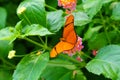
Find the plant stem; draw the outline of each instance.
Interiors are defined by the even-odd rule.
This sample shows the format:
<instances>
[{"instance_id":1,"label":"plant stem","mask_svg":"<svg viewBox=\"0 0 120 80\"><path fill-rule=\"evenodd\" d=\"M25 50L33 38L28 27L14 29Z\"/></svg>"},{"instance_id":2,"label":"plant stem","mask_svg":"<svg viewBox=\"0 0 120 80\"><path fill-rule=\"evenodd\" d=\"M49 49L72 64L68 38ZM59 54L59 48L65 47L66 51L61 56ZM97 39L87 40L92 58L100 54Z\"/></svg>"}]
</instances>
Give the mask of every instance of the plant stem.
<instances>
[{"instance_id":1,"label":"plant stem","mask_svg":"<svg viewBox=\"0 0 120 80\"><path fill-rule=\"evenodd\" d=\"M80 67L81 65L81 67L86 65L86 63L84 62L77 61L77 60L67 55L63 54L58 54L62 57L64 57L64 58L69 60L75 63L79 64Z\"/></svg>"},{"instance_id":2,"label":"plant stem","mask_svg":"<svg viewBox=\"0 0 120 80\"><path fill-rule=\"evenodd\" d=\"M113 29L119 33L120 35L120 33L119 29L114 26L116 25L112 25Z\"/></svg>"},{"instance_id":3,"label":"plant stem","mask_svg":"<svg viewBox=\"0 0 120 80\"><path fill-rule=\"evenodd\" d=\"M57 9L46 4L45 3L45 7L46 7L55 11L57 10Z\"/></svg>"},{"instance_id":4,"label":"plant stem","mask_svg":"<svg viewBox=\"0 0 120 80\"><path fill-rule=\"evenodd\" d=\"M3 58L0 58L3 62L4 63L11 66L11 67L15 68L16 66L9 62Z\"/></svg>"},{"instance_id":5,"label":"plant stem","mask_svg":"<svg viewBox=\"0 0 120 80\"><path fill-rule=\"evenodd\" d=\"M104 29L105 34L109 44L111 44L111 42L108 35L107 31L105 25L106 27L104 18L101 12L100 13L100 14L102 21Z\"/></svg>"},{"instance_id":6,"label":"plant stem","mask_svg":"<svg viewBox=\"0 0 120 80\"><path fill-rule=\"evenodd\" d=\"M45 43L47 46L47 36L45 36Z\"/></svg>"},{"instance_id":7,"label":"plant stem","mask_svg":"<svg viewBox=\"0 0 120 80\"><path fill-rule=\"evenodd\" d=\"M34 44L47 50L51 50L52 49L47 46L48 45L43 45L37 42L30 39L26 37L22 38Z\"/></svg>"},{"instance_id":8,"label":"plant stem","mask_svg":"<svg viewBox=\"0 0 120 80\"><path fill-rule=\"evenodd\" d=\"M43 45L30 39L26 37L24 37L24 39L40 47L45 47Z\"/></svg>"},{"instance_id":9,"label":"plant stem","mask_svg":"<svg viewBox=\"0 0 120 80\"><path fill-rule=\"evenodd\" d=\"M42 43L43 44L45 44L43 40L40 36L38 36Z\"/></svg>"},{"instance_id":10,"label":"plant stem","mask_svg":"<svg viewBox=\"0 0 120 80\"><path fill-rule=\"evenodd\" d=\"M90 59L94 59L88 55L84 53L83 56L85 56L89 58Z\"/></svg>"}]
</instances>

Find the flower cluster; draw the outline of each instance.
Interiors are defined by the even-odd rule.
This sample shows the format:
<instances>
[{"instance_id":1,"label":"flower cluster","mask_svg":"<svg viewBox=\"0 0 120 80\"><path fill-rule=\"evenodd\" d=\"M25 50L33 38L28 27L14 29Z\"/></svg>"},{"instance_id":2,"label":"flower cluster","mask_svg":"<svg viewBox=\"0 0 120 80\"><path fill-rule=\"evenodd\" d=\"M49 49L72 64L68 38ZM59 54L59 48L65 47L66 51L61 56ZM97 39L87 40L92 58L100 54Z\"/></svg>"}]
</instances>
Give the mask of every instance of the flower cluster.
<instances>
[{"instance_id":1,"label":"flower cluster","mask_svg":"<svg viewBox=\"0 0 120 80\"><path fill-rule=\"evenodd\" d=\"M14 50L10 50L12 51L9 51L8 55L8 59L13 59L11 58L15 57L15 55L16 51Z\"/></svg>"},{"instance_id":2,"label":"flower cluster","mask_svg":"<svg viewBox=\"0 0 120 80\"><path fill-rule=\"evenodd\" d=\"M76 2L78 1L75 0L58 0L58 6L62 6L65 10L66 8L66 13L68 13L68 14L72 12L74 9L75 11L76 6Z\"/></svg>"}]
</instances>

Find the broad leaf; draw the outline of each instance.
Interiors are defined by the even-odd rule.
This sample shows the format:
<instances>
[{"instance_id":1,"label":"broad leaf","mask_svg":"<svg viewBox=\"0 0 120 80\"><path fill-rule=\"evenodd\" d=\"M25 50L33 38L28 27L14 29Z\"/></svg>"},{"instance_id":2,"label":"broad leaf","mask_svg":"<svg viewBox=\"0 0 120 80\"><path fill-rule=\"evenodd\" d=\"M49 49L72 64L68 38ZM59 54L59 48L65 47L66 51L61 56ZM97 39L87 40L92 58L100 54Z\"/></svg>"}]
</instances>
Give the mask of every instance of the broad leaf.
<instances>
[{"instance_id":1,"label":"broad leaf","mask_svg":"<svg viewBox=\"0 0 120 80\"><path fill-rule=\"evenodd\" d=\"M54 66L58 67L62 67L72 70L76 69L76 67L77 66L73 65L73 63L63 60L59 59L56 59L49 61L48 66L53 66L54 68Z\"/></svg>"},{"instance_id":2,"label":"broad leaf","mask_svg":"<svg viewBox=\"0 0 120 80\"><path fill-rule=\"evenodd\" d=\"M67 69L62 67L58 67L48 66L44 71L42 74L42 78L44 78L46 80L62 80L60 79L64 80L72 80L72 70ZM65 77L69 77L66 79L65 78Z\"/></svg>"},{"instance_id":3,"label":"broad leaf","mask_svg":"<svg viewBox=\"0 0 120 80\"><path fill-rule=\"evenodd\" d=\"M6 10L4 8L0 7L0 29L5 27L7 14Z\"/></svg>"},{"instance_id":4,"label":"broad leaf","mask_svg":"<svg viewBox=\"0 0 120 80\"><path fill-rule=\"evenodd\" d=\"M47 13L47 28L52 32L56 32L61 29L62 25L63 25L63 21L64 21L62 16L63 12L64 11L59 10L58 11L50 12Z\"/></svg>"},{"instance_id":5,"label":"broad leaf","mask_svg":"<svg viewBox=\"0 0 120 80\"><path fill-rule=\"evenodd\" d=\"M80 71L82 70L76 70L77 68L73 63L67 60L57 59L59 58L55 59L54 59L50 61L49 62L47 67L42 74L42 77L47 80L77 80L78 78L78 76L80 76L79 79L83 80L87 80L86 79L82 72Z\"/></svg>"},{"instance_id":6,"label":"broad leaf","mask_svg":"<svg viewBox=\"0 0 120 80\"><path fill-rule=\"evenodd\" d=\"M49 29L43 27L43 26L36 24L34 24L30 26L28 25L23 28L24 37L25 36L31 36L38 35L43 36L53 34L47 30Z\"/></svg>"},{"instance_id":7,"label":"broad leaf","mask_svg":"<svg viewBox=\"0 0 120 80\"><path fill-rule=\"evenodd\" d=\"M73 14L75 18L74 23L75 21L75 26L81 26L87 24L89 21L90 23L90 20L86 13L82 12L74 12Z\"/></svg>"},{"instance_id":8,"label":"broad leaf","mask_svg":"<svg viewBox=\"0 0 120 80\"><path fill-rule=\"evenodd\" d=\"M91 20L94 16L95 16L98 11L100 11L101 7L102 9L103 0L85 0L83 3L83 7L86 12L90 17Z\"/></svg>"},{"instance_id":9,"label":"broad leaf","mask_svg":"<svg viewBox=\"0 0 120 80\"><path fill-rule=\"evenodd\" d=\"M103 2L104 4L109 3L115 0L104 0Z\"/></svg>"},{"instance_id":10,"label":"broad leaf","mask_svg":"<svg viewBox=\"0 0 120 80\"><path fill-rule=\"evenodd\" d=\"M46 12L44 7L45 3L45 1L43 0L26 0L22 2L19 6L17 10L17 14L20 18L21 19L25 22L25 23L30 25L31 24L39 24L45 26L46 26Z\"/></svg>"},{"instance_id":11,"label":"broad leaf","mask_svg":"<svg viewBox=\"0 0 120 80\"><path fill-rule=\"evenodd\" d=\"M113 9L111 18L115 20L120 20L120 2L118 2L114 7Z\"/></svg>"},{"instance_id":12,"label":"broad leaf","mask_svg":"<svg viewBox=\"0 0 120 80\"><path fill-rule=\"evenodd\" d=\"M49 60L49 58L48 53L46 53L38 55L34 54L30 54L24 57L17 66L17 67L13 75L13 80L38 80L39 77L43 71L46 67Z\"/></svg>"},{"instance_id":13,"label":"broad leaf","mask_svg":"<svg viewBox=\"0 0 120 80\"><path fill-rule=\"evenodd\" d=\"M119 78L120 74L120 64L119 66L120 62L120 46L116 45L110 45L108 46L103 48L99 50L95 58L88 63L86 67L88 71L92 72L93 73L98 75L103 74L105 77L110 78L113 80L120 80L120 76Z\"/></svg>"},{"instance_id":14,"label":"broad leaf","mask_svg":"<svg viewBox=\"0 0 120 80\"><path fill-rule=\"evenodd\" d=\"M80 80L78 79L82 80L86 80L85 76L83 74L80 70L76 71L78 70L70 70L63 67L59 67L47 66L47 67L42 74L42 78L44 78L46 80Z\"/></svg>"}]
</instances>

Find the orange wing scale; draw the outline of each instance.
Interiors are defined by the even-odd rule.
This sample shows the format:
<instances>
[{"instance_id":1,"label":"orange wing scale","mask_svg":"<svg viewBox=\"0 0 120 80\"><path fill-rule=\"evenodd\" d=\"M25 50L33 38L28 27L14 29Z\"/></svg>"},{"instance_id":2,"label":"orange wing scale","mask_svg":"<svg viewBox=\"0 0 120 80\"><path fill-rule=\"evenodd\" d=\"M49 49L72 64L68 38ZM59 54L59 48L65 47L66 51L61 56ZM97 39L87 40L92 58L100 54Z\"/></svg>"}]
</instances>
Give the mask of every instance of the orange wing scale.
<instances>
[{"instance_id":1,"label":"orange wing scale","mask_svg":"<svg viewBox=\"0 0 120 80\"><path fill-rule=\"evenodd\" d=\"M74 48L75 45L77 40L77 36L74 29L74 17L75 16L72 15L68 16L65 24L63 32L63 36L60 41L61 42L57 43L57 45L52 49L50 53L50 57L55 57L60 53L66 50L72 50L70 49Z\"/></svg>"}]
</instances>

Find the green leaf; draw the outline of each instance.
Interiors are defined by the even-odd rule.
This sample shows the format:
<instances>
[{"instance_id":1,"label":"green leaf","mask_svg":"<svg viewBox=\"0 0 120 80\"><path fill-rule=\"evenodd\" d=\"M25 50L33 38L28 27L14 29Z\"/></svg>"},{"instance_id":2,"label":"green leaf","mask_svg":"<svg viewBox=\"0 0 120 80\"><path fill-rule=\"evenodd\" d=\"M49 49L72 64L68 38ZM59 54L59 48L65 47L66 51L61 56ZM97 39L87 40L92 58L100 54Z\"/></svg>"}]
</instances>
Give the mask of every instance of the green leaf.
<instances>
[{"instance_id":1,"label":"green leaf","mask_svg":"<svg viewBox=\"0 0 120 80\"><path fill-rule=\"evenodd\" d=\"M15 29L17 34L21 34L22 32L22 26L23 28L22 23L22 21L20 21L15 25Z\"/></svg>"},{"instance_id":2,"label":"green leaf","mask_svg":"<svg viewBox=\"0 0 120 80\"><path fill-rule=\"evenodd\" d=\"M13 44L9 44L9 41L1 40L0 41L0 57L7 57L8 53L9 53L9 51L13 49Z\"/></svg>"},{"instance_id":3,"label":"green leaf","mask_svg":"<svg viewBox=\"0 0 120 80\"><path fill-rule=\"evenodd\" d=\"M87 80L82 71L80 70L76 70L75 73L76 73L75 80Z\"/></svg>"},{"instance_id":4,"label":"green leaf","mask_svg":"<svg viewBox=\"0 0 120 80\"><path fill-rule=\"evenodd\" d=\"M0 29L5 27L7 14L6 10L4 8L0 7Z\"/></svg>"},{"instance_id":5,"label":"green leaf","mask_svg":"<svg viewBox=\"0 0 120 80\"><path fill-rule=\"evenodd\" d=\"M17 10L17 14L20 18L21 19L27 24L31 25L32 24L39 24L43 26L46 26L46 12L44 7L45 3L45 1L43 0L26 0L22 2L19 6Z\"/></svg>"},{"instance_id":6,"label":"green leaf","mask_svg":"<svg viewBox=\"0 0 120 80\"><path fill-rule=\"evenodd\" d=\"M112 14L111 18L114 20L120 20L120 2L118 2L113 8Z\"/></svg>"},{"instance_id":7,"label":"green leaf","mask_svg":"<svg viewBox=\"0 0 120 80\"><path fill-rule=\"evenodd\" d=\"M59 59L55 59L50 61L49 60L48 66L51 66L56 67L54 66L59 67L63 67L67 69L73 70L77 68L75 67L77 66L73 65L73 63L63 60Z\"/></svg>"},{"instance_id":8,"label":"green leaf","mask_svg":"<svg viewBox=\"0 0 120 80\"><path fill-rule=\"evenodd\" d=\"M62 10L57 10L59 11L49 12L48 11L47 18L47 28L52 32L56 32L60 30L63 25L63 21L64 21L62 16L63 12Z\"/></svg>"},{"instance_id":9,"label":"green leaf","mask_svg":"<svg viewBox=\"0 0 120 80\"><path fill-rule=\"evenodd\" d=\"M12 27L7 27L0 30L0 40L11 40L13 35L14 35L14 28Z\"/></svg>"},{"instance_id":10,"label":"green leaf","mask_svg":"<svg viewBox=\"0 0 120 80\"><path fill-rule=\"evenodd\" d=\"M44 78L46 80L72 80L72 71L63 67L58 67L48 66L44 71L42 74L42 78Z\"/></svg>"},{"instance_id":11,"label":"green leaf","mask_svg":"<svg viewBox=\"0 0 120 80\"><path fill-rule=\"evenodd\" d=\"M97 26L95 27L91 28L93 27L89 27L87 31L84 35L83 41L84 40L88 40L89 39L94 35L98 33L98 31L103 27L101 26Z\"/></svg>"},{"instance_id":12,"label":"green leaf","mask_svg":"<svg viewBox=\"0 0 120 80\"><path fill-rule=\"evenodd\" d=\"M47 67L42 74L42 78L44 78L46 80L80 80L78 79L82 80L86 80L85 76L83 75L82 71L73 69L70 69L71 66L68 66L69 68L63 66L59 66L59 61L57 66L57 62L55 65L49 65L51 62L49 62L49 63ZM67 62L67 64L63 63L65 65L69 64ZM75 71L75 75L74 73Z\"/></svg>"},{"instance_id":13,"label":"green leaf","mask_svg":"<svg viewBox=\"0 0 120 80\"><path fill-rule=\"evenodd\" d=\"M46 53L38 55L34 54L30 54L24 57L17 66L17 67L13 75L13 80L38 80L39 77L43 71L46 67L49 60L49 57L47 51Z\"/></svg>"},{"instance_id":14,"label":"green leaf","mask_svg":"<svg viewBox=\"0 0 120 80\"><path fill-rule=\"evenodd\" d=\"M109 3L115 0L104 0L103 2L104 4Z\"/></svg>"},{"instance_id":15,"label":"green leaf","mask_svg":"<svg viewBox=\"0 0 120 80\"><path fill-rule=\"evenodd\" d=\"M120 80L120 76L119 78L120 74L120 66L119 68L120 60L120 46L116 45L110 45L108 46L103 48L99 50L95 58L88 63L86 67L88 71L98 75L103 74L105 77L110 78L113 80Z\"/></svg>"},{"instance_id":16,"label":"green leaf","mask_svg":"<svg viewBox=\"0 0 120 80\"><path fill-rule=\"evenodd\" d=\"M15 39L20 37L22 33L22 21L19 21L15 26L14 34L11 36L10 43L12 43Z\"/></svg>"},{"instance_id":17,"label":"green leaf","mask_svg":"<svg viewBox=\"0 0 120 80\"><path fill-rule=\"evenodd\" d=\"M76 79L77 80L78 79L78 75L82 77L80 78L79 76L79 79L86 80L84 75L83 74L79 69L79 71L77 70L76 72L77 67L71 62L67 60L63 59L59 58L61 59L57 58L56 59L50 60L46 69L44 70L42 74L42 78L44 78L46 80L75 80ZM75 74L72 73L75 71Z\"/></svg>"},{"instance_id":18,"label":"green leaf","mask_svg":"<svg viewBox=\"0 0 120 80\"><path fill-rule=\"evenodd\" d=\"M45 0L46 4L55 8L59 5L58 4L57 0L51 0L53 1L47 0ZM54 9L48 8L46 9L52 10Z\"/></svg>"},{"instance_id":19,"label":"green leaf","mask_svg":"<svg viewBox=\"0 0 120 80\"><path fill-rule=\"evenodd\" d=\"M24 37L25 36L32 36L37 35L44 36L52 34L52 33L48 31L48 29L43 27L43 26L36 24L34 24L30 26L28 25L23 28Z\"/></svg>"},{"instance_id":20,"label":"green leaf","mask_svg":"<svg viewBox=\"0 0 120 80\"><path fill-rule=\"evenodd\" d=\"M103 0L85 0L83 3L83 7L85 11L90 17L91 20L94 16L95 16L98 11L100 11L101 7L102 9Z\"/></svg>"},{"instance_id":21,"label":"green leaf","mask_svg":"<svg viewBox=\"0 0 120 80\"><path fill-rule=\"evenodd\" d=\"M88 43L89 49L93 50L97 50L103 47L108 44L107 38L105 33L103 31L102 33L98 33L97 35L97 33L93 35L92 36L88 41Z\"/></svg>"},{"instance_id":22,"label":"green leaf","mask_svg":"<svg viewBox=\"0 0 120 80\"><path fill-rule=\"evenodd\" d=\"M82 26L90 22L91 21L87 15L86 13L82 12L74 12L73 14L75 18L75 22L74 20L75 24L75 26Z\"/></svg>"}]
</instances>

